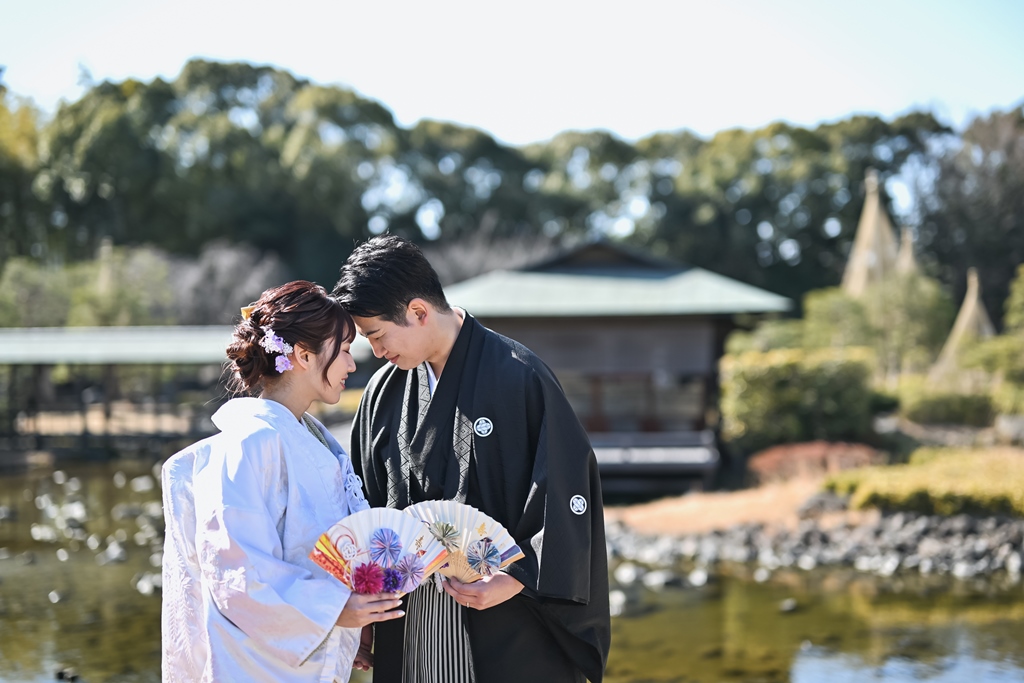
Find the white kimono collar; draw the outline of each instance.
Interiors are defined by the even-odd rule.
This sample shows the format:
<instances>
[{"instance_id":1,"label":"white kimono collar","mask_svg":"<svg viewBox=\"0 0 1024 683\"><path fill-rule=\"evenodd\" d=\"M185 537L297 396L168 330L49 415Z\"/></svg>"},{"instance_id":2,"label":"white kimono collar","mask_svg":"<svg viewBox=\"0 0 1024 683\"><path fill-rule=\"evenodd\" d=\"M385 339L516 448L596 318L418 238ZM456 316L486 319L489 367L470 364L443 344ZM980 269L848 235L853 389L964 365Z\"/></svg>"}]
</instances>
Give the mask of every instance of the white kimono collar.
<instances>
[{"instance_id":1,"label":"white kimono collar","mask_svg":"<svg viewBox=\"0 0 1024 683\"><path fill-rule=\"evenodd\" d=\"M232 431L245 427L249 429L268 425L280 430L299 429L305 432L305 427L298 421L293 413L284 405L275 401L251 397L244 397L232 399L219 408L211 418L215 426L223 432Z\"/></svg>"}]
</instances>

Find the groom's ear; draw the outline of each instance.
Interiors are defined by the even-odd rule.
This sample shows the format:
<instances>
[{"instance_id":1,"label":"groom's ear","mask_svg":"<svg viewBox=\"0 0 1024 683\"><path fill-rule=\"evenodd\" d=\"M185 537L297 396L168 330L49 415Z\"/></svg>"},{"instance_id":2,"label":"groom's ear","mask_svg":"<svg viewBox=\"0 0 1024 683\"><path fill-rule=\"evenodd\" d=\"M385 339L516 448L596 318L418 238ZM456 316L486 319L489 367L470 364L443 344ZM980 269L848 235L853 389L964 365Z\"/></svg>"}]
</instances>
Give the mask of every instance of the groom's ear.
<instances>
[{"instance_id":1,"label":"groom's ear","mask_svg":"<svg viewBox=\"0 0 1024 683\"><path fill-rule=\"evenodd\" d=\"M421 326L425 324L429 318L430 310L425 300L418 298L414 298L409 303L407 307L407 320L411 323Z\"/></svg>"}]
</instances>

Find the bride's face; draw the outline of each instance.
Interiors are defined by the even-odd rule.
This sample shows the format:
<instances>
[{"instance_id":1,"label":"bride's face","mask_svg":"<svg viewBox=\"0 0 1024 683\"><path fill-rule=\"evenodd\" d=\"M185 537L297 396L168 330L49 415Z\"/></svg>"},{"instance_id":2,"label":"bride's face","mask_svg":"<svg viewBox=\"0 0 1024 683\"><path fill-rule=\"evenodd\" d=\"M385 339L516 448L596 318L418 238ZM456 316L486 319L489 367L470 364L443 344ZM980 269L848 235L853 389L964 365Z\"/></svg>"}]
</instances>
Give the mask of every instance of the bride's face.
<instances>
[{"instance_id":1,"label":"bride's face","mask_svg":"<svg viewBox=\"0 0 1024 683\"><path fill-rule=\"evenodd\" d=\"M310 378L317 390L317 399L327 404L336 404L340 399L341 393L345 388L345 383L349 374L356 370L355 362L351 354L351 344L347 341L343 342L336 356L329 366L327 373L327 381L324 383L322 372L323 368L322 363L327 361L330 357L334 347L335 341L325 342L320 353L316 354L316 361L311 368Z\"/></svg>"}]
</instances>

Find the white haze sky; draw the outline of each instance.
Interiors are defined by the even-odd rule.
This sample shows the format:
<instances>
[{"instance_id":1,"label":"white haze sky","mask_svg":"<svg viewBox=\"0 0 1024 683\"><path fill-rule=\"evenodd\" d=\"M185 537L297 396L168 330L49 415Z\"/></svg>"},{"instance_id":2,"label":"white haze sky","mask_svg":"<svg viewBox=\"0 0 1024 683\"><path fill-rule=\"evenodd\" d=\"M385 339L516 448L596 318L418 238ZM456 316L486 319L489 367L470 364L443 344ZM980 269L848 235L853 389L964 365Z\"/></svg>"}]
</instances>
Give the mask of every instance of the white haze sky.
<instances>
[{"instance_id":1,"label":"white haze sky","mask_svg":"<svg viewBox=\"0 0 1024 683\"><path fill-rule=\"evenodd\" d=\"M178 0L174 3L119 0L4 0L0 18L0 65L7 67L2 80L14 94L30 97L47 112L81 95L80 74L84 67L95 80L174 78L192 57L270 64L319 83L344 85L386 105L404 127L429 117L484 129L503 142L516 145L545 140L564 130L604 129L630 141L657 132L686 128L706 137L730 127L756 128L778 120L809 126L863 112L889 118L922 107L959 129L974 115L1024 102L1024 2L1017 0L862 0L858 2L775 0L679 2L485 2L405 2Z\"/></svg>"}]
</instances>

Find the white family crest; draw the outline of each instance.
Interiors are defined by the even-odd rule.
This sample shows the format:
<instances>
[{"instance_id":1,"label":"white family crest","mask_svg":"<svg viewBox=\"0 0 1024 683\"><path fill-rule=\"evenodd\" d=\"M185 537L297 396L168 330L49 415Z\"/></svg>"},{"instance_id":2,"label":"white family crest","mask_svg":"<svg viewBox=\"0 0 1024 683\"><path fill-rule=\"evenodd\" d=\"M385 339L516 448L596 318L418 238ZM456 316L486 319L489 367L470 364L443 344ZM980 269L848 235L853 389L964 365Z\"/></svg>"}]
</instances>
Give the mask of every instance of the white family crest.
<instances>
[{"instance_id":1,"label":"white family crest","mask_svg":"<svg viewBox=\"0 0 1024 683\"><path fill-rule=\"evenodd\" d=\"M474 423L474 431L478 436L483 437L489 436L493 431L494 427L492 421L486 417L479 417Z\"/></svg>"},{"instance_id":2,"label":"white family crest","mask_svg":"<svg viewBox=\"0 0 1024 683\"><path fill-rule=\"evenodd\" d=\"M585 513L587 509L587 501L582 495L574 495L570 500L569 506L572 512L577 515L581 515Z\"/></svg>"}]
</instances>

